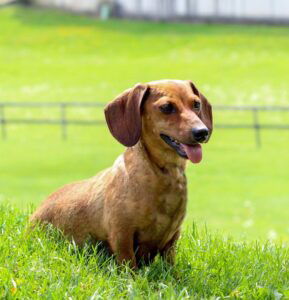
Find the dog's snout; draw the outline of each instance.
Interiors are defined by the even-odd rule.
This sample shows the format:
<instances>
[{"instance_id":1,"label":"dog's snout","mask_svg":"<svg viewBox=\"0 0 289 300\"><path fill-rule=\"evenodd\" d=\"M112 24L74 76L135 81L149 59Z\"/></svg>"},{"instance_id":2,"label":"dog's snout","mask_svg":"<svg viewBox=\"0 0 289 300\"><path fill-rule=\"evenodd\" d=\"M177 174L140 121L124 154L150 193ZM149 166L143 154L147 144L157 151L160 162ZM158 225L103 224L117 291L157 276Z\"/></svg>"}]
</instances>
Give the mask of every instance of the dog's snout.
<instances>
[{"instance_id":1,"label":"dog's snout","mask_svg":"<svg viewBox=\"0 0 289 300\"><path fill-rule=\"evenodd\" d=\"M209 134L209 132L208 128L204 127L202 128L193 128L192 130L192 134L195 140L195 141L200 142L202 142L206 140Z\"/></svg>"}]
</instances>

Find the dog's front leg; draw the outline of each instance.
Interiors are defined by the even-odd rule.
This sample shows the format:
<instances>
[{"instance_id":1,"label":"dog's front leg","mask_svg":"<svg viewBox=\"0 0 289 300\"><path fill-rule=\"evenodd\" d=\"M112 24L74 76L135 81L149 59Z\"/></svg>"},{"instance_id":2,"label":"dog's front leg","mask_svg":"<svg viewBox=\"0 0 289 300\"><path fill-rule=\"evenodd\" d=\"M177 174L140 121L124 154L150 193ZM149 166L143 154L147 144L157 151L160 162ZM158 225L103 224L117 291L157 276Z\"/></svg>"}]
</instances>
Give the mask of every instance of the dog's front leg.
<instances>
[{"instance_id":1,"label":"dog's front leg","mask_svg":"<svg viewBox=\"0 0 289 300\"><path fill-rule=\"evenodd\" d=\"M129 230L125 230L121 229L121 231L119 228L113 231L112 230L109 240L110 247L112 251L116 256L117 260L119 264L124 264L128 263L133 269L137 269L136 257L135 257L133 245L133 239L134 233Z\"/></svg>"},{"instance_id":2,"label":"dog's front leg","mask_svg":"<svg viewBox=\"0 0 289 300\"><path fill-rule=\"evenodd\" d=\"M172 265L175 263L175 257L176 247L176 243L180 236L180 231L177 231L172 238L165 246L160 253L161 257L165 259L166 262Z\"/></svg>"}]
</instances>

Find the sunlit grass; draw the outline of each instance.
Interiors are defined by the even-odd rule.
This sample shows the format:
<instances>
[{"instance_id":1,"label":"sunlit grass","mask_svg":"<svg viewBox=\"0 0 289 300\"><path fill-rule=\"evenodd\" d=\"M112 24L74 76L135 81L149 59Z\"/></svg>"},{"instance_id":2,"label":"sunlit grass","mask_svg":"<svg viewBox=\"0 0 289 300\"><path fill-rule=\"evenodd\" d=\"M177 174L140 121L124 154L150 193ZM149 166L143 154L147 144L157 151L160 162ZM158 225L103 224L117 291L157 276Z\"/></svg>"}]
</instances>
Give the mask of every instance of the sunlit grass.
<instances>
[{"instance_id":1,"label":"sunlit grass","mask_svg":"<svg viewBox=\"0 0 289 300\"><path fill-rule=\"evenodd\" d=\"M1 80L0 95L1 101L96 101L107 102L124 89L138 82L144 82L162 78L192 79L215 104L288 104L288 67L289 29L285 27L208 25L174 24L124 21L126 20L112 20L105 22L86 17L79 17L66 13L14 6L0 9L0 23L1 27L0 44Z\"/></svg>"},{"instance_id":2,"label":"sunlit grass","mask_svg":"<svg viewBox=\"0 0 289 300\"><path fill-rule=\"evenodd\" d=\"M132 299L176 299L222 297L252 299L273 299L277 297L289 297L289 250L281 244L237 242L231 239L225 239L219 235L212 235L204 229L199 231L195 225L186 230L178 244L176 264L173 268L168 266L158 257L150 267L145 267L137 271L133 271L126 267L118 267L115 260L91 245L87 245L82 249L77 248L74 244L65 240L60 233L51 228L45 231L38 229L32 232L27 229L27 215L6 205L1 205L0 210L0 288L1 296L5 299L37 299L44 298L61 299L65 298L80 299Z\"/></svg>"}]
</instances>

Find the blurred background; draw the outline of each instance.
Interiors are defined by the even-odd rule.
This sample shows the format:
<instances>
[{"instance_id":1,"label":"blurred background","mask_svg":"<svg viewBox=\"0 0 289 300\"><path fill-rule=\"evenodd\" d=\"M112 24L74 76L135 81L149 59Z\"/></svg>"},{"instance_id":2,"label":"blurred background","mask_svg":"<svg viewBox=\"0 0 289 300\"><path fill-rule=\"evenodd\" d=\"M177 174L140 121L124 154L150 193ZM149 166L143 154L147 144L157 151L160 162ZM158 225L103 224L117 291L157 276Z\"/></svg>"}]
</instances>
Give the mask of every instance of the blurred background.
<instances>
[{"instance_id":1,"label":"blurred background","mask_svg":"<svg viewBox=\"0 0 289 300\"><path fill-rule=\"evenodd\" d=\"M137 83L167 78L192 80L214 105L215 130L210 143L204 146L204 159L200 165L188 164L189 202L185 226L191 226L193 222L237 239L252 239L289 240L289 71L289 2L285 0L121 0L115 1L81 0L54 0L12 1L0 0L0 201L9 203L22 209L37 205L49 194L65 183L86 178L111 165L124 148L112 138L104 122L103 106L124 90Z\"/></svg>"}]
</instances>

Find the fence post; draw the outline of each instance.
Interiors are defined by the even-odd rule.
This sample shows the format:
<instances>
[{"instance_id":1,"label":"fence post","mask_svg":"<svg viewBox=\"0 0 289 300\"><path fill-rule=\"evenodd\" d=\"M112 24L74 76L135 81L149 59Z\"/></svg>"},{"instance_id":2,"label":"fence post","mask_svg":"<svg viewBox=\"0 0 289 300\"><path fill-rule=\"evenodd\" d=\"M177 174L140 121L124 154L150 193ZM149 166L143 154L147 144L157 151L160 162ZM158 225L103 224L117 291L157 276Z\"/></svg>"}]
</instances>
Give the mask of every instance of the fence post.
<instances>
[{"instance_id":1,"label":"fence post","mask_svg":"<svg viewBox=\"0 0 289 300\"><path fill-rule=\"evenodd\" d=\"M186 4L187 9L187 13L188 17L196 17L198 13L197 14L198 4L198 0L187 0L187 6Z\"/></svg>"},{"instance_id":2,"label":"fence post","mask_svg":"<svg viewBox=\"0 0 289 300\"><path fill-rule=\"evenodd\" d=\"M257 148L261 148L261 141L260 128L261 130L259 122L258 108L257 107L253 107L255 108L252 108L253 115L253 119L255 132L255 136L256 144Z\"/></svg>"},{"instance_id":3,"label":"fence post","mask_svg":"<svg viewBox=\"0 0 289 300\"><path fill-rule=\"evenodd\" d=\"M65 103L61 103L61 123L62 135L62 139L65 140L67 139L67 124L66 113L66 109L67 105Z\"/></svg>"},{"instance_id":4,"label":"fence post","mask_svg":"<svg viewBox=\"0 0 289 300\"><path fill-rule=\"evenodd\" d=\"M217 18L219 15L219 0L215 0L214 7L214 12Z\"/></svg>"},{"instance_id":5,"label":"fence post","mask_svg":"<svg viewBox=\"0 0 289 300\"><path fill-rule=\"evenodd\" d=\"M142 15L142 8L143 4L142 6L142 0L137 0L136 4L137 8L136 6L137 11L137 15L138 17L142 17L143 13Z\"/></svg>"},{"instance_id":6,"label":"fence post","mask_svg":"<svg viewBox=\"0 0 289 300\"><path fill-rule=\"evenodd\" d=\"M1 131L1 135L3 140L5 140L7 135L6 132L6 123L4 109L4 104L0 104L0 117Z\"/></svg>"},{"instance_id":7,"label":"fence post","mask_svg":"<svg viewBox=\"0 0 289 300\"><path fill-rule=\"evenodd\" d=\"M186 0L186 14L189 18L190 17L191 7L191 5L190 0Z\"/></svg>"}]
</instances>

